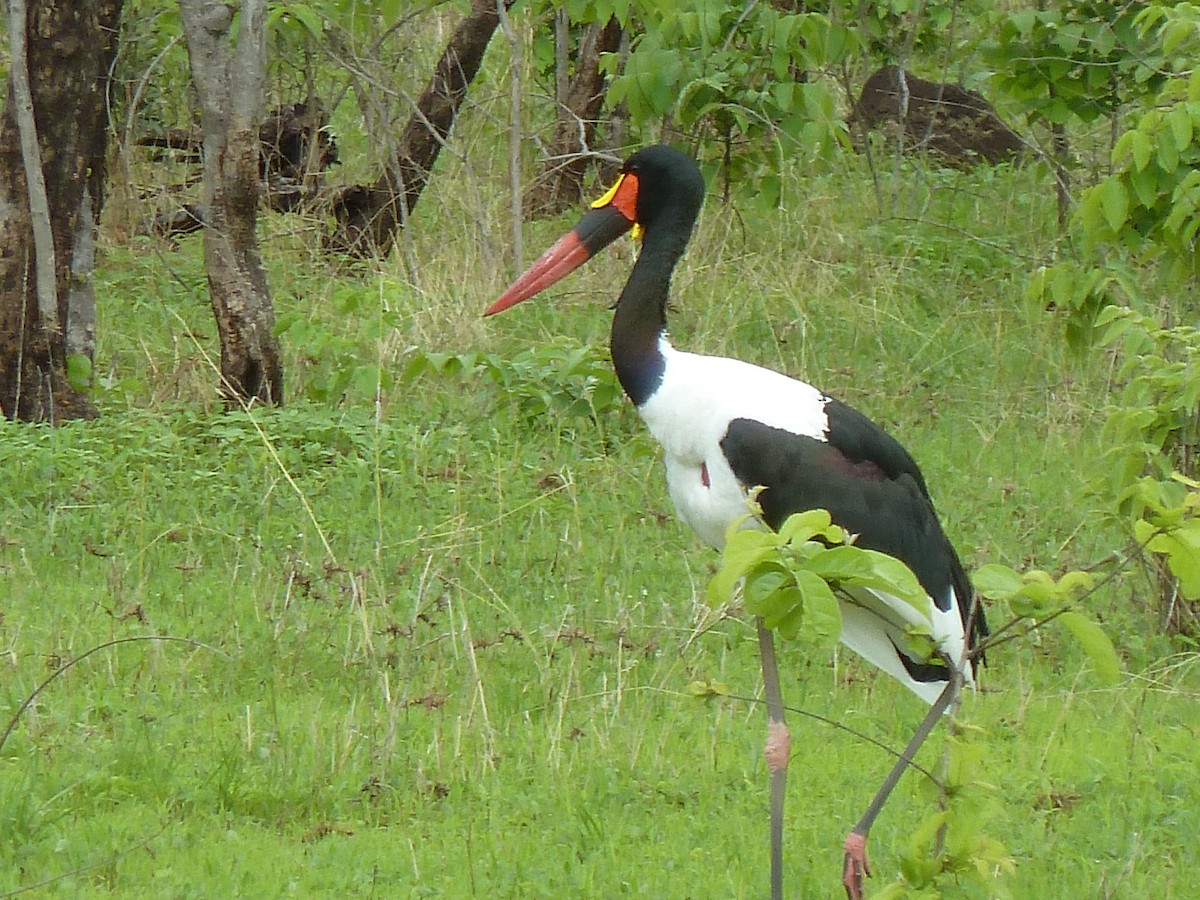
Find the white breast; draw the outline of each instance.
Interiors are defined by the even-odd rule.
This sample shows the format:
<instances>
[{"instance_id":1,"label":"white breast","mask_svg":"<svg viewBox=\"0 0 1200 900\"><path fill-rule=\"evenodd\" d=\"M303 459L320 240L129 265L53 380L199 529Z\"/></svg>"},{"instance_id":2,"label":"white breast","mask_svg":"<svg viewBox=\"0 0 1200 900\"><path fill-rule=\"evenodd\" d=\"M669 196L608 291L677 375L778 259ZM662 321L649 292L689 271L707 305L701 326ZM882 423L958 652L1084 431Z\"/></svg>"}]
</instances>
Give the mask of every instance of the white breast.
<instances>
[{"instance_id":1,"label":"white breast","mask_svg":"<svg viewBox=\"0 0 1200 900\"><path fill-rule=\"evenodd\" d=\"M823 408L828 399L810 385L742 361L677 351L662 337L660 345L666 364L661 386L639 410L651 433L664 448L669 492L681 518L709 545L721 548L729 524L748 512L746 493L727 464L719 445L734 418L749 418L771 426L823 440L828 424Z\"/></svg>"}]
</instances>

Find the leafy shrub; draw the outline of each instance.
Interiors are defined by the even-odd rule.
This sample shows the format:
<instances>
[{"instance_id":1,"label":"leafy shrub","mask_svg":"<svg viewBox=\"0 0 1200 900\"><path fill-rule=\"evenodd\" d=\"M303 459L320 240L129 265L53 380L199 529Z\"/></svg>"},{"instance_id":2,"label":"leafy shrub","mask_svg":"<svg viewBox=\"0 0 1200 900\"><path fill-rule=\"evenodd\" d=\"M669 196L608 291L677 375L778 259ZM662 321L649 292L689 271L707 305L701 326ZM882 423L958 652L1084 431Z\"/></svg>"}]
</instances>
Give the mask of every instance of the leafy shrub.
<instances>
[{"instance_id":1,"label":"leafy shrub","mask_svg":"<svg viewBox=\"0 0 1200 900\"><path fill-rule=\"evenodd\" d=\"M1200 461L1200 328L1190 325L1163 327L1152 317L1126 308L1108 307L1098 321L1104 327L1103 344L1120 348L1122 363L1118 374L1124 383L1116 403L1109 408L1104 433L1108 447L1097 480L1097 488L1114 503L1112 516L1149 555L1148 562L1156 585L1162 622L1168 633L1200 635Z\"/></svg>"},{"instance_id":2,"label":"leafy shrub","mask_svg":"<svg viewBox=\"0 0 1200 900\"><path fill-rule=\"evenodd\" d=\"M1083 193L1075 224L1081 255L1038 271L1031 283L1031 295L1066 310L1069 336L1092 338L1117 353L1119 392L1106 413L1105 437L1109 447L1094 483L1111 519L1129 535L1150 572L1161 623L1169 634L1200 635L1200 527L1196 484L1200 464L1200 328L1174 324L1194 317L1197 270L1196 241L1200 231L1200 72L1170 73L1200 48L1200 11L1186 3L1172 7L1144 6L1124 26L1145 50L1144 58L1128 61L1129 70L1141 73L1148 62L1156 61L1154 75L1138 75L1134 80L1157 87L1155 101L1114 144L1111 174Z\"/></svg>"},{"instance_id":3,"label":"leafy shrub","mask_svg":"<svg viewBox=\"0 0 1200 900\"><path fill-rule=\"evenodd\" d=\"M766 203L776 202L780 194L779 154L821 156L847 143L846 128L835 108L835 96L829 85L810 75L843 62L857 46L855 32L829 16L816 13L788 14L772 4L745 5L707 3L695 6L669 4L648 6L643 10L640 32L620 72L616 55L607 61L613 79L608 98L610 105L624 104L635 126L650 127L668 119L699 141L714 141L723 148L725 184L751 184Z\"/></svg>"},{"instance_id":4,"label":"leafy shrub","mask_svg":"<svg viewBox=\"0 0 1200 900\"><path fill-rule=\"evenodd\" d=\"M332 295L334 313L350 327L341 332L336 332L304 311L291 311L278 316L276 335L285 336L300 351L303 367L300 382L302 394L312 401L337 405L349 394L373 398L379 390L388 391L392 385L392 375L381 359L381 347L401 324L400 315L393 310L368 307L364 301L365 293L357 284L337 286Z\"/></svg>"},{"instance_id":5,"label":"leafy shrub","mask_svg":"<svg viewBox=\"0 0 1200 900\"><path fill-rule=\"evenodd\" d=\"M410 348L400 378L405 383L431 375L466 379L479 378L491 384L501 398L514 405L527 425L548 418L562 423L582 419L589 421L600 431L605 416L623 408L623 391L615 375L607 349L591 345L581 345L568 338L560 338L508 355L475 352L443 353Z\"/></svg>"}]
</instances>

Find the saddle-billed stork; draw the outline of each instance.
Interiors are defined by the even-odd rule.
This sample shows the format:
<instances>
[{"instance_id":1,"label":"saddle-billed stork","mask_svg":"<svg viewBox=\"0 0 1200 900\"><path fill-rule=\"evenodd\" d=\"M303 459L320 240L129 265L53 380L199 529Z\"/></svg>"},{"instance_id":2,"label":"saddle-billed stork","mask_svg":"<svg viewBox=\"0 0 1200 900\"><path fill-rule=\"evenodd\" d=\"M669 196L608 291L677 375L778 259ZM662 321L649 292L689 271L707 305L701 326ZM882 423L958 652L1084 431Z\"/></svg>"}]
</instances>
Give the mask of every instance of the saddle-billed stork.
<instances>
[{"instance_id":1,"label":"saddle-billed stork","mask_svg":"<svg viewBox=\"0 0 1200 900\"><path fill-rule=\"evenodd\" d=\"M884 801L923 740L957 696L962 683L975 684L975 647L986 632L986 622L958 557L940 525L920 471L908 451L868 418L803 382L739 360L688 353L673 348L666 335L666 313L671 275L688 244L706 189L698 165L686 154L667 146L651 146L629 156L613 188L486 310L485 316L501 312L545 290L632 228L641 239L641 250L616 305L611 332L611 356L620 383L664 451L669 492L681 518L714 548L722 547L729 526L748 512L750 492L756 489L763 524L775 529L794 512L823 508L864 547L888 554L907 564L929 596L927 617L915 616L912 605L878 591L841 592L842 642L932 704L931 711L844 845L843 880L849 898L860 898L863 876L869 874L865 838ZM772 776L772 896L782 894L782 801L790 744L778 695L773 636L758 620L769 713L767 760ZM939 659L929 659L928 644L911 641L915 629L933 637Z\"/></svg>"}]
</instances>

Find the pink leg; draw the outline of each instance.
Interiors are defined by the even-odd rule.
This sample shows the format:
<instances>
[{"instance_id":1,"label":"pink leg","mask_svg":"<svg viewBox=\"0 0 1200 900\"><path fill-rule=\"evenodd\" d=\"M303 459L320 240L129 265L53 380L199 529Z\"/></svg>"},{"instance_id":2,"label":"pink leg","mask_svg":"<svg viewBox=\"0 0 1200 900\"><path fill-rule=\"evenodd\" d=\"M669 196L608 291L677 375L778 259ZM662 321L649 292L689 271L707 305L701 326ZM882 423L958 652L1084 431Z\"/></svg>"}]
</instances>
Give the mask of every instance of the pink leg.
<instances>
[{"instance_id":1,"label":"pink leg","mask_svg":"<svg viewBox=\"0 0 1200 900\"><path fill-rule=\"evenodd\" d=\"M902 775L933 728L948 708L958 697L961 690L961 677L955 676L950 680L925 717L881 786L861 819L847 837L844 846L843 882L849 900L862 900L863 879L872 876L866 854L867 836L874 821Z\"/></svg>"},{"instance_id":2,"label":"pink leg","mask_svg":"<svg viewBox=\"0 0 1200 900\"><path fill-rule=\"evenodd\" d=\"M844 844L844 862L843 883L845 887L848 900L862 900L864 877L871 877L871 872L866 851L866 837L853 830L847 837Z\"/></svg>"},{"instance_id":3,"label":"pink leg","mask_svg":"<svg viewBox=\"0 0 1200 900\"><path fill-rule=\"evenodd\" d=\"M773 636L760 617L756 619L764 680L764 693L768 716L768 735L764 753L770 775L770 879L772 900L782 900L783 817L787 770L790 753L790 736L784 720L784 713Z\"/></svg>"}]
</instances>

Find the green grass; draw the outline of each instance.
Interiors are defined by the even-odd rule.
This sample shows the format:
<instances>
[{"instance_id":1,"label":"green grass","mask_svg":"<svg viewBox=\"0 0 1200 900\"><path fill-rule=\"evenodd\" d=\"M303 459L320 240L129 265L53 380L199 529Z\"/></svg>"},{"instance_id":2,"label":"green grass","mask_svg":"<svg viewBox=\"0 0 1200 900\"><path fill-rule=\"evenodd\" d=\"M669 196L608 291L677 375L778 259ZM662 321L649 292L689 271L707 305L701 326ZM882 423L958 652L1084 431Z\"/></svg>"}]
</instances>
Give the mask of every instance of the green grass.
<instances>
[{"instance_id":1,"label":"green grass","mask_svg":"<svg viewBox=\"0 0 1200 900\"><path fill-rule=\"evenodd\" d=\"M47 677L104 641L165 635L188 640L122 642L70 665L35 697L0 751L0 894L83 897L761 897L766 893L766 785L763 710L744 699L692 696L693 681L723 682L736 695L755 695L760 679L752 624L737 610L709 610L701 599L715 560L672 516L655 447L626 405L601 404L593 417L563 403L553 342L604 345L608 304L629 263L617 253L591 263L553 296L483 323L478 315L507 279L496 198L504 188L456 193L443 185L482 181L469 149L421 203L425 225L410 236L419 271L413 287L393 260L379 273L331 272L280 219L266 222L265 244L278 313L308 324L284 333L291 403L280 412L219 413L209 361L214 345L197 238L172 251L108 246L100 286L100 421L51 429L0 422L0 728ZM1057 569L1093 563L1119 539L1096 528L1087 486L1107 388L1103 361L1069 356L1053 316L1024 307L1021 281L1054 216L1037 172L909 179L896 218L877 216L869 176L856 164L793 182L786 212L730 211L711 201L678 279L672 334L681 346L743 357L808 378L884 422L919 456L951 533L972 566L992 561ZM1198 663L1151 632L1132 576L1114 582L1096 602L1129 672L1117 686L1098 685L1078 650L1053 631L994 651L984 693L968 698L962 715L984 751L976 776L992 787L987 833L1006 844L1016 870L983 889L963 882L963 896L1189 898L1200 892L1193 835L1200 826L1195 747L1200 720ZM856 736L794 715L787 829L787 881L793 896L839 897L840 842L892 761ZM789 647L783 653L787 701L899 747L924 712L920 703L852 658ZM937 808L921 778L907 776L871 836L876 890L894 879L913 829ZM398 378L414 354L484 352L529 363L507 386L482 376ZM327 403L304 398L349 368L381 365L394 377L377 396L366 378ZM530 256L556 234L562 222L530 228ZM921 758L936 769L946 739L940 733Z\"/></svg>"}]
</instances>

